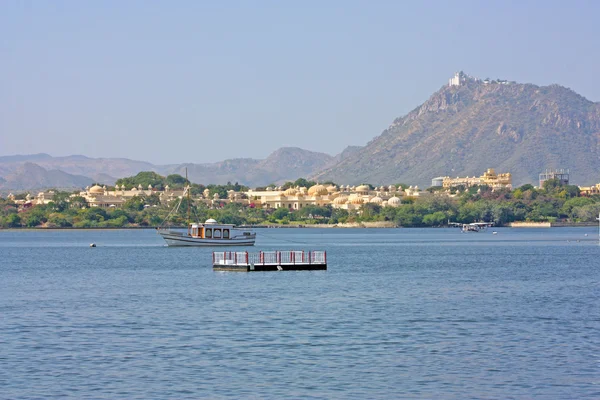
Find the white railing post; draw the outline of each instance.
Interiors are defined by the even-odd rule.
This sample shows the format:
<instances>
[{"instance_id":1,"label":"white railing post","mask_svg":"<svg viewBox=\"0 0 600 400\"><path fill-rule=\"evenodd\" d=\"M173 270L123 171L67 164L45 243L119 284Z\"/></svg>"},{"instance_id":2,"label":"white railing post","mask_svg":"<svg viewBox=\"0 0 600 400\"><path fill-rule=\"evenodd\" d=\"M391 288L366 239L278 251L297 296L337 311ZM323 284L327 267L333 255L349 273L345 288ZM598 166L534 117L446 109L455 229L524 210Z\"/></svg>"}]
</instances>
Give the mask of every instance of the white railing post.
<instances>
[{"instance_id":1,"label":"white railing post","mask_svg":"<svg viewBox=\"0 0 600 400\"><path fill-rule=\"evenodd\" d=\"M596 218L599 222L599 231L598 236L599 244L600 246L600 212L598 218Z\"/></svg>"}]
</instances>

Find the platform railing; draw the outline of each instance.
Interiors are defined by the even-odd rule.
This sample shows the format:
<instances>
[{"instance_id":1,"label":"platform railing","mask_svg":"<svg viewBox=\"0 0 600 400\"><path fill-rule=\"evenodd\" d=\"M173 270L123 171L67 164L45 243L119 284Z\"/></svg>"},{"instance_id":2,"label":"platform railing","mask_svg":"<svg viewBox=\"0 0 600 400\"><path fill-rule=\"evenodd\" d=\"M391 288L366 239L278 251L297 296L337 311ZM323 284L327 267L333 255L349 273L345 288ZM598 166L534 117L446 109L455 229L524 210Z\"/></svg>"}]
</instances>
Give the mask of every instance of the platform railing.
<instances>
[{"instance_id":1,"label":"platform railing","mask_svg":"<svg viewBox=\"0 0 600 400\"><path fill-rule=\"evenodd\" d=\"M291 251L263 251L251 253L247 252L235 252L229 251L217 252L213 252L213 265L284 265L307 264L326 264L326 251L303 251L293 250Z\"/></svg>"}]
</instances>

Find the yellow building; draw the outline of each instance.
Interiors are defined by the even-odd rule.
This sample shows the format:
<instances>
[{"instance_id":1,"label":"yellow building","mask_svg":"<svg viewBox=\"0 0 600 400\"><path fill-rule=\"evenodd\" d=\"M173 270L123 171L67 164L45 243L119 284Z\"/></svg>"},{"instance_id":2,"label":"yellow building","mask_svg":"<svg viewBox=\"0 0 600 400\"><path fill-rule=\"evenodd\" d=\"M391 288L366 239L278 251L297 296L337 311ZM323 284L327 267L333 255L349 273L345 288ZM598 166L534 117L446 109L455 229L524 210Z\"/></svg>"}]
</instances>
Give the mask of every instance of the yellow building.
<instances>
[{"instance_id":1,"label":"yellow building","mask_svg":"<svg viewBox=\"0 0 600 400\"><path fill-rule=\"evenodd\" d=\"M580 191L581 195L587 196L600 194L600 183L597 184L592 186L585 187L583 186L579 186Z\"/></svg>"},{"instance_id":2,"label":"yellow building","mask_svg":"<svg viewBox=\"0 0 600 400\"><path fill-rule=\"evenodd\" d=\"M497 174L493 168L489 168L481 177L459 177L455 178L445 177L443 179L443 187L448 188L462 186L469 187L479 185L486 185L494 189L501 188L512 188L512 177L510 173L505 173Z\"/></svg>"}]
</instances>

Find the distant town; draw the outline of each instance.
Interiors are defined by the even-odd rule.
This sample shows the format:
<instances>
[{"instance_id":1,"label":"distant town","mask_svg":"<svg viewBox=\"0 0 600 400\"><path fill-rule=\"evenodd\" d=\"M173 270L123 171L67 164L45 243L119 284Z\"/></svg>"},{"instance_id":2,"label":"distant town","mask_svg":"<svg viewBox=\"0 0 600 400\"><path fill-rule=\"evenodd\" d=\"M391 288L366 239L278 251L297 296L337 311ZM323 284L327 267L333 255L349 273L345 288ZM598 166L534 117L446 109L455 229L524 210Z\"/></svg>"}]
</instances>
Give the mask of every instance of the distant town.
<instances>
[{"instance_id":1,"label":"distant town","mask_svg":"<svg viewBox=\"0 0 600 400\"><path fill-rule=\"evenodd\" d=\"M435 177L428 189L402 184L379 186L364 184L355 186L313 182L302 178L279 186L273 185L253 189L237 184L203 186L189 182L177 174L164 177L152 172L142 172L135 176L119 180L115 186L93 185L72 193L53 190L42 191L36 194L25 192L17 195L10 193L2 202L0 225L5 228L32 227L54 228L77 227L130 227L157 226L164 222L167 210L186 195L186 186L189 190L194 213L236 224L339 224L367 222L378 222L380 226L442 226L454 223L468 223L481 222L502 225L520 221L578 223L592 222L600 210L600 183L587 187L570 185L568 169L549 169L539 173L539 187L526 185L513 189L511 172L497 173L492 167L477 177ZM184 215L180 213L176 218L178 224L186 225Z\"/></svg>"}]
</instances>

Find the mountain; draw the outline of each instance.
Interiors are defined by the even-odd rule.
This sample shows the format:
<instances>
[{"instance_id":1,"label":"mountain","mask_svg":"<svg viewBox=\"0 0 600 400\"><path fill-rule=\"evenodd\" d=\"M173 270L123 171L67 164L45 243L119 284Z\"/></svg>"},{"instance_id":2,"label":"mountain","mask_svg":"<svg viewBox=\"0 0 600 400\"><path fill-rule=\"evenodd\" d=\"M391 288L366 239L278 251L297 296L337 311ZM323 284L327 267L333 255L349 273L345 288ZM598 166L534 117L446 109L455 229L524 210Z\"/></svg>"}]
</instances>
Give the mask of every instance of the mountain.
<instances>
[{"instance_id":1,"label":"mountain","mask_svg":"<svg viewBox=\"0 0 600 400\"><path fill-rule=\"evenodd\" d=\"M92 183L91 179L84 176L69 174L59 170L47 170L34 163L26 162L18 167L12 172L0 179L0 189L27 190L45 188L57 188L61 189L74 188L81 188Z\"/></svg>"},{"instance_id":2,"label":"mountain","mask_svg":"<svg viewBox=\"0 0 600 400\"><path fill-rule=\"evenodd\" d=\"M80 155L61 157L53 157L46 154L7 156L0 157L0 188L18 190L26 190L53 187L83 187L93 182L111 185L119 178L135 175L142 171L153 171L163 175L176 173L184 176L187 167L189 179L193 182L207 184L224 184L229 181L252 186L262 186L272 183L278 183L311 175L331 164L333 157L323 153L314 152L292 147L287 147L276 150L264 160L250 159L232 159L214 163L199 164L155 165L147 162L118 158L91 158Z\"/></svg>"},{"instance_id":3,"label":"mountain","mask_svg":"<svg viewBox=\"0 0 600 400\"><path fill-rule=\"evenodd\" d=\"M360 146L347 146L343 151L334 157L331 161L333 166L334 165L351 156L359 151L364 147Z\"/></svg>"},{"instance_id":4,"label":"mountain","mask_svg":"<svg viewBox=\"0 0 600 400\"><path fill-rule=\"evenodd\" d=\"M484 81L459 73L454 84L442 87L423 104L404 116L393 121L391 126L365 146L326 170L314 175L315 179L357 184L367 182L378 185L400 182L428 187L435 176L480 176L487 168L494 168L498 172L512 172L514 186L538 182L538 174L548 168L570 168L572 183L589 184L600 182L600 104L591 102L573 91L559 85L541 86L503 81Z\"/></svg>"},{"instance_id":5,"label":"mountain","mask_svg":"<svg viewBox=\"0 0 600 400\"><path fill-rule=\"evenodd\" d=\"M192 182L222 184L229 182L237 182L251 186L263 186L272 183L281 183L286 181L308 176L324 168L334 158L328 154L309 151L293 147L285 147L277 150L263 160L249 159L233 159L215 163L205 164L183 164L167 169L166 173L176 173L184 176L186 167L188 171L188 176Z\"/></svg>"},{"instance_id":6,"label":"mountain","mask_svg":"<svg viewBox=\"0 0 600 400\"><path fill-rule=\"evenodd\" d=\"M248 176L256 165L260 162L260 160L250 159L232 159L214 163L197 164L189 163L172 166L166 170L165 175L172 174L178 174L185 177L187 167L188 177L192 182L206 184L210 183L221 184L228 182L237 182L244 183L253 180Z\"/></svg>"},{"instance_id":7,"label":"mountain","mask_svg":"<svg viewBox=\"0 0 600 400\"><path fill-rule=\"evenodd\" d=\"M285 147L277 150L270 155L257 166L259 170L275 178L270 182L264 182L267 184L275 181L296 180L297 178L306 177L321 169L330 163L333 157L324 153L308 151L295 147Z\"/></svg>"},{"instance_id":8,"label":"mountain","mask_svg":"<svg viewBox=\"0 0 600 400\"><path fill-rule=\"evenodd\" d=\"M40 154L24 155L18 155L0 156L0 163L22 162L29 161L33 162L50 159L53 157L49 155L44 153L38 153Z\"/></svg>"},{"instance_id":9,"label":"mountain","mask_svg":"<svg viewBox=\"0 0 600 400\"><path fill-rule=\"evenodd\" d=\"M101 173L96 173L90 176L93 180L93 181L97 183L101 183L105 185L114 185L118 178L116 178L107 174Z\"/></svg>"}]
</instances>

